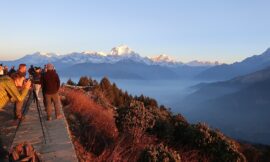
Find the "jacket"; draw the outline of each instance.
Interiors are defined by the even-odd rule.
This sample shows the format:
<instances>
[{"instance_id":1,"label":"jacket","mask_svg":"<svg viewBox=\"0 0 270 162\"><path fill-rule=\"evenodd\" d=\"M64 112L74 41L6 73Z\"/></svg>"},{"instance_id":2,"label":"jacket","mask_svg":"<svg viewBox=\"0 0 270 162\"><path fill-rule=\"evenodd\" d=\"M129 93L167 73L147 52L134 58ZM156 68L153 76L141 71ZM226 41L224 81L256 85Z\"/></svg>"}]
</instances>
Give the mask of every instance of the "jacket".
<instances>
[{"instance_id":1,"label":"jacket","mask_svg":"<svg viewBox=\"0 0 270 162\"><path fill-rule=\"evenodd\" d=\"M41 73L37 73L35 72L33 76L33 83L36 84L41 84Z\"/></svg>"},{"instance_id":2,"label":"jacket","mask_svg":"<svg viewBox=\"0 0 270 162\"><path fill-rule=\"evenodd\" d=\"M53 94L57 93L60 87L60 80L58 75L55 70L48 70L46 73L45 72L41 78L42 81L41 81L43 92L46 94Z\"/></svg>"},{"instance_id":3,"label":"jacket","mask_svg":"<svg viewBox=\"0 0 270 162\"><path fill-rule=\"evenodd\" d=\"M1 77L0 78L0 109L1 109L10 101L14 102L16 101L20 101L20 102L24 100L25 99L27 95L29 90L25 88L23 90L22 88L21 94L15 85L14 81L8 76L3 76Z\"/></svg>"}]
</instances>

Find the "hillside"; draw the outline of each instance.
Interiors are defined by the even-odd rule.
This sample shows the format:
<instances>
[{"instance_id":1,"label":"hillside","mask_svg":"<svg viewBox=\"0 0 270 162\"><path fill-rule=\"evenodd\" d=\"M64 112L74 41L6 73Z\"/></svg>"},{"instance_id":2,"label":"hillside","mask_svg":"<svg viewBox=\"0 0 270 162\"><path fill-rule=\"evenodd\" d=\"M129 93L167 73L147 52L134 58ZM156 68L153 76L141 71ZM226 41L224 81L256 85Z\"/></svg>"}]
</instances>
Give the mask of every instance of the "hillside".
<instances>
[{"instance_id":1,"label":"hillside","mask_svg":"<svg viewBox=\"0 0 270 162\"><path fill-rule=\"evenodd\" d=\"M185 113L191 121L204 121L215 127L219 128L234 138L250 141L255 143L270 144L269 137L270 133L268 130L270 122L268 115L270 112L270 97L270 67L262 70L226 81L198 85L194 87L196 90L193 94L189 95L182 104L190 111Z\"/></svg>"},{"instance_id":2,"label":"hillside","mask_svg":"<svg viewBox=\"0 0 270 162\"><path fill-rule=\"evenodd\" d=\"M270 161L268 156L269 152L269 148L264 146L253 146L249 144L242 144L226 136L219 131L211 129L204 123L192 124L188 123L184 117L180 114L173 114L164 105L158 105L157 101L145 96L133 96L119 89L116 85L111 83L107 78L103 78L99 83L86 77L82 77L77 85L89 85L92 86L83 90L65 87L61 89L62 100L64 107L65 114L68 120L77 152L81 161L182 161L186 162L197 161L231 161ZM69 79L68 84L76 84Z\"/></svg>"},{"instance_id":3,"label":"hillside","mask_svg":"<svg viewBox=\"0 0 270 162\"><path fill-rule=\"evenodd\" d=\"M202 72L196 76L197 79L214 80L224 80L231 79L238 76L243 75L245 75L256 71L261 70L269 66L270 66L270 48L269 48L261 54L259 55L255 55L247 58L240 62L236 62L232 64L224 64L213 67L206 70Z\"/></svg>"}]
</instances>

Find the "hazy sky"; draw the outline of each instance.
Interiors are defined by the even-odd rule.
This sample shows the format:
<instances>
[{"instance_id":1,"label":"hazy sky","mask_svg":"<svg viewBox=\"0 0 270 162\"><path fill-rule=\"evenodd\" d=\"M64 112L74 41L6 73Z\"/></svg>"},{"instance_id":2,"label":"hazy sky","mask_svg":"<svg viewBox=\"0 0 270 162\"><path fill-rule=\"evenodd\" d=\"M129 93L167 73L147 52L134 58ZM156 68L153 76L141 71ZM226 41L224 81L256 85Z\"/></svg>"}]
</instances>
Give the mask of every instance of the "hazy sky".
<instances>
[{"instance_id":1,"label":"hazy sky","mask_svg":"<svg viewBox=\"0 0 270 162\"><path fill-rule=\"evenodd\" d=\"M125 44L137 52L144 56L151 56L159 54L167 54L183 61L189 61L194 59L227 62L237 61L254 54L261 54L266 48L270 47L270 0L132 0L42 0L0 0L0 60L5 60L14 59L37 51L46 52L54 52L60 54L90 50L99 51L109 51L112 47Z\"/></svg>"}]
</instances>

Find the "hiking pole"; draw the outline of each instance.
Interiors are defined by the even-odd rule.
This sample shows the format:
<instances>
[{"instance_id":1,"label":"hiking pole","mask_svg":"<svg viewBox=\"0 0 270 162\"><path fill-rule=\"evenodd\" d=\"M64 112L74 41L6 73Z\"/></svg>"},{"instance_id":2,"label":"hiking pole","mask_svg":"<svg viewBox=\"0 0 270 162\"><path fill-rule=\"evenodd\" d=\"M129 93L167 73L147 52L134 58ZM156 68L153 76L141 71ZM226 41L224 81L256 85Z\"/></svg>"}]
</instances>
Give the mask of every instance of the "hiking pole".
<instances>
[{"instance_id":1,"label":"hiking pole","mask_svg":"<svg viewBox=\"0 0 270 162\"><path fill-rule=\"evenodd\" d=\"M42 111L41 113L42 110L41 110L39 102L38 97L35 91L33 91L33 95L35 100L38 112L40 122L42 130L44 141L45 145L47 143L46 139L45 134L43 123L42 118L44 116L41 115Z\"/></svg>"}]
</instances>

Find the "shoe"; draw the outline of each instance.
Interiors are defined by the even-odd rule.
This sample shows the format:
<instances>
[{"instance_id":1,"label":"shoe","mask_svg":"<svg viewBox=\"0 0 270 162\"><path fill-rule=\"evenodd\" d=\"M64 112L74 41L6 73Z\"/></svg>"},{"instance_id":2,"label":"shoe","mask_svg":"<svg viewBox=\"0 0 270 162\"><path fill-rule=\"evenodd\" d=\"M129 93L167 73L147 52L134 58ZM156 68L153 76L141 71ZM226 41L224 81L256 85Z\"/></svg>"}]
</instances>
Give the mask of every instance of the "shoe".
<instances>
[{"instance_id":1,"label":"shoe","mask_svg":"<svg viewBox=\"0 0 270 162\"><path fill-rule=\"evenodd\" d=\"M63 117L63 115L59 114L61 115L57 115L56 118L57 119L62 119Z\"/></svg>"},{"instance_id":2,"label":"shoe","mask_svg":"<svg viewBox=\"0 0 270 162\"><path fill-rule=\"evenodd\" d=\"M16 119L19 120L20 121L21 120L22 121L26 118L23 116L19 117Z\"/></svg>"},{"instance_id":3,"label":"shoe","mask_svg":"<svg viewBox=\"0 0 270 162\"><path fill-rule=\"evenodd\" d=\"M47 120L50 121L52 120L52 117L47 117Z\"/></svg>"},{"instance_id":4,"label":"shoe","mask_svg":"<svg viewBox=\"0 0 270 162\"><path fill-rule=\"evenodd\" d=\"M18 120L14 120L9 124L12 126L16 126L20 123L19 122Z\"/></svg>"},{"instance_id":5,"label":"shoe","mask_svg":"<svg viewBox=\"0 0 270 162\"><path fill-rule=\"evenodd\" d=\"M24 120L26 118L23 116L17 116L19 117L15 117L14 120L17 121Z\"/></svg>"}]
</instances>

